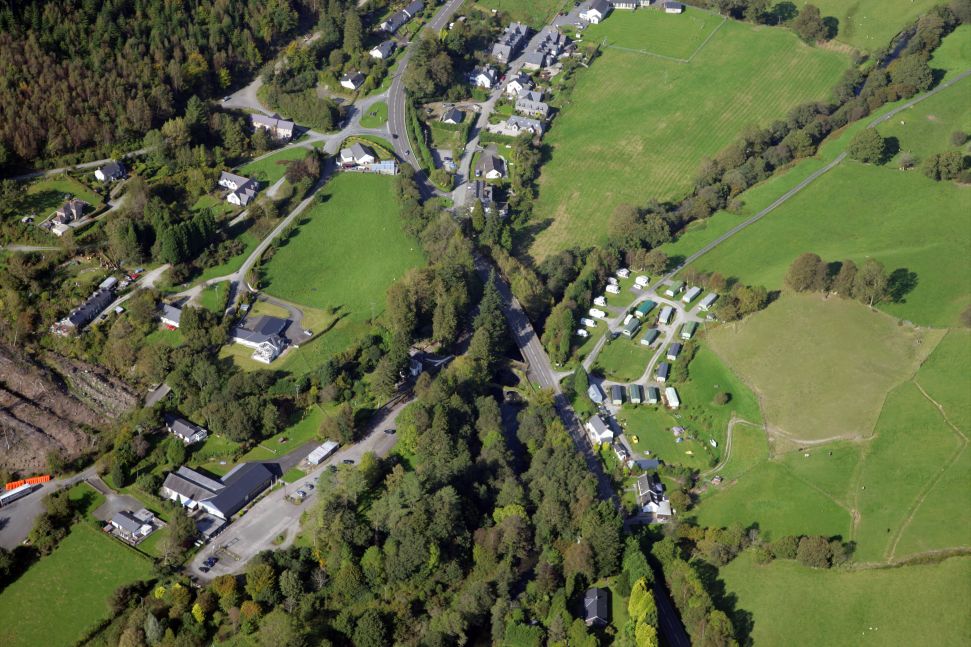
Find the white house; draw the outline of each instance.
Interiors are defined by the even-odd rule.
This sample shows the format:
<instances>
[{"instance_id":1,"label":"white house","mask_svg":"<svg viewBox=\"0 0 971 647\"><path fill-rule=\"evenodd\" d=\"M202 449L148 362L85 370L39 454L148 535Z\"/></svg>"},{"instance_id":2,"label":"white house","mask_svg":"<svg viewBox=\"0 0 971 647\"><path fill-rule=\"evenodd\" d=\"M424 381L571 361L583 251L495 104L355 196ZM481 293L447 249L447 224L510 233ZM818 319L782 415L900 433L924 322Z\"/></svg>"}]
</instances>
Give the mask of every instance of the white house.
<instances>
[{"instance_id":1,"label":"white house","mask_svg":"<svg viewBox=\"0 0 971 647\"><path fill-rule=\"evenodd\" d=\"M137 543L153 532L155 528L154 523L155 516L146 509L142 509L137 512L133 513L126 510L119 511L110 519L109 523L114 529L118 536L127 541L133 543Z\"/></svg>"},{"instance_id":2,"label":"white house","mask_svg":"<svg viewBox=\"0 0 971 647\"><path fill-rule=\"evenodd\" d=\"M515 110L524 115L542 118L547 118L550 111L549 105L541 100L543 96L541 92L524 90L519 96L515 105Z\"/></svg>"},{"instance_id":3,"label":"white house","mask_svg":"<svg viewBox=\"0 0 971 647\"><path fill-rule=\"evenodd\" d=\"M665 295L669 297L674 297L678 294L682 292L684 288L684 283L679 281L670 284L666 287L665 291Z\"/></svg>"},{"instance_id":4,"label":"white house","mask_svg":"<svg viewBox=\"0 0 971 647\"><path fill-rule=\"evenodd\" d=\"M621 268L617 270L617 277L625 279L629 277L630 275L630 270L626 268Z\"/></svg>"},{"instance_id":5,"label":"white house","mask_svg":"<svg viewBox=\"0 0 971 647\"><path fill-rule=\"evenodd\" d=\"M187 446L203 441L207 438L208 434L207 430L180 417L174 416L166 416L165 422L167 430L182 441Z\"/></svg>"},{"instance_id":6,"label":"white house","mask_svg":"<svg viewBox=\"0 0 971 647\"><path fill-rule=\"evenodd\" d=\"M352 91L357 91L363 84L366 77L360 72L354 72L343 75L340 81L341 86Z\"/></svg>"},{"instance_id":7,"label":"white house","mask_svg":"<svg viewBox=\"0 0 971 647\"><path fill-rule=\"evenodd\" d=\"M544 132L542 122L534 118L517 115L512 115L505 120L495 124L490 124L486 126L487 131L496 134L514 137L517 137L524 132L529 132L534 135L540 135Z\"/></svg>"},{"instance_id":8,"label":"white house","mask_svg":"<svg viewBox=\"0 0 971 647\"><path fill-rule=\"evenodd\" d=\"M593 443L598 444L604 442L609 442L613 440L614 436L613 432L610 428L599 415L593 415L586 424L585 427Z\"/></svg>"},{"instance_id":9,"label":"white house","mask_svg":"<svg viewBox=\"0 0 971 647\"><path fill-rule=\"evenodd\" d=\"M120 162L110 161L96 170L94 175L99 181L104 182L120 179L124 177L125 173L125 168Z\"/></svg>"},{"instance_id":10,"label":"white house","mask_svg":"<svg viewBox=\"0 0 971 647\"><path fill-rule=\"evenodd\" d=\"M237 206L245 206L254 199L258 191L258 184L251 179L228 172L223 171L220 176L218 182L219 186L223 187L229 190L226 199L228 202Z\"/></svg>"},{"instance_id":11,"label":"white house","mask_svg":"<svg viewBox=\"0 0 971 647\"><path fill-rule=\"evenodd\" d=\"M370 50L369 55L373 58L380 60L387 60L393 53L396 46L395 42L391 40L386 40L381 43Z\"/></svg>"},{"instance_id":12,"label":"white house","mask_svg":"<svg viewBox=\"0 0 971 647\"><path fill-rule=\"evenodd\" d=\"M295 125L294 122L282 119L278 117L270 117L254 114L250 116L250 122L253 129L264 129L276 139L284 141L288 141L293 137Z\"/></svg>"},{"instance_id":13,"label":"white house","mask_svg":"<svg viewBox=\"0 0 971 647\"><path fill-rule=\"evenodd\" d=\"M464 121L464 112L454 106L444 111L441 120L444 124L457 125Z\"/></svg>"},{"instance_id":14,"label":"white house","mask_svg":"<svg viewBox=\"0 0 971 647\"><path fill-rule=\"evenodd\" d=\"M496 71L494 68L486 66L486 67L477 68L473 71L472 80L475 85L486 89L490 89L498 82L498 76Z\"/></svg>"},{"instance_id":15,"label":"white house","mask_svg":"<svg viewBox=\"0 0 971 647\"><path fill-rule=\"evenodd\" d=\"M611 7L607 0L591 0L585 4L587 6L581 10L578 15L580 19L592 24L599 24L611 12Z\"/></svg>"},{"instance_id":16,"label":"white house","mask_svg":"<svg viewBox=\"0 0 971 647\"><path fill-rule=\"evenodd\" d=\"M520 96L522 92L530 90L534 87L532 80L528 75L521 73L507 82L505 89L506 95L510 97L516 97Z\"/></svg>"},{"instance_id":17,"label":"white house","mask_svg":"<svg viewBox=\"0 0 971 647\"><path fill-rule=\"evenodd\" d=\"M679 14L683 13L684 9L684 5L682 3L670 0L662 2L662 7L665 13L670 14Z\"/></svg>"},{"instance_id":18,"label":"white house","mask_svg":"<svg viewBox=\"0 0 971 647\"><path fill-rule=\"evenodd\" d=\"M494 180L505 177L505 163L501 158L486 151L480 158L475 171L476 177L483 177Z\"/></svg>"},{"instance_id":19,"label":"white house","mask_svg":"<svg viewBox=\"0 0 971 647\"><path fill-rule=\"evenodd\" d=\"M372 164L378 160L372 148L355 141L350 147L342 149L339 154L342 165L357 165Z\"/></svg>"}]
</instances>

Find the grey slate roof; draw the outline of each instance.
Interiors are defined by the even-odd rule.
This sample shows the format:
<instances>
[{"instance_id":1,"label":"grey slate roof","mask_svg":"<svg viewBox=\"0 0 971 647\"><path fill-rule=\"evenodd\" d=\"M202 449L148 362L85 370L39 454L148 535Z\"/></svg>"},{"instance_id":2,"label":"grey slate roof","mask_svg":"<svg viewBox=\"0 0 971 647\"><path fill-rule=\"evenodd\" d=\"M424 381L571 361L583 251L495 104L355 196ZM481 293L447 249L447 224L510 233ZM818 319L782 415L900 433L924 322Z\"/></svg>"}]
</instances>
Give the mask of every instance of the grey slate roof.
<instances>
[{"instance_id":1,"label":"grey slate roof","mask_svg":"<svg viewBox=\"0 0 971 647\"><path fill-rule=\"evenodd\" d=\"M453 107L448 109L443 113L442 118L442 122L453 122L457 124L462 122L464 118L464 113L457 108Z\"/></svg>"},{"instance_id":2,"label":"grey slate roof","mask_svg":"<svg viewBox=\"0 0 971 647\"><path fill-rule=\"evenodd\" d=\"M585 619L586 624L590 625L594 624L601 625L609 623L609 600L607 596L607 592L603 589L597 588L591 588L586 591L584 599Z\"/></svg>"},{"instance_id":3,"label":"grey slate roof","mask_svg":"<svg viewBox=\"0 0 971 647\"><path fill-rule=\"evenodd\" d=\"M599 436L608 431L608 428L606 424L599 415L594 415L588 420L588 424L592 427L595 433Z\"/></svg>"},{"instance_id":4,"label":"grey slate roof","mask_svg":"<svg viewBox=\"0 0 971 647\"><path fill-rule=\"evenodd\" d=\"M414 17L416 15L424 9L424 3L420 0L415 0L405 7L403 11L410 17Z\"/></svg>"},{"instance_id":5,"label":"grey slate roof","mask_svg":"<svg viewBox=\"0 0 971 647\"><path fill-rule=\"evenodd\" d=\"M387 59L393 52L395 48L395 42L391 40L386 40L381 43L373 48L372 48L371 52L376 51L380 54L381 58Z\"/></svg>"},{"instance_id":6,"label":"grey slate roof","mask_svg":"<svg viewBox=\"0 0 971 647\"><path fill-rule=\"evenodd\" d=\"M591 0L589 4L589 9L599 11L602 15L606 15L610 10L610 6L607 0Z\"/></svg>"},{"instance_id":7,"label":"grey slate roof","mask_svg":"<svg viewBox=\"0 0 971 647\"><path fill-rule=\"evenodd\" d=\"M497 171L504 176L505 172L505 165L502 159L490 153L485 153L480 158L478 165L478 169L485 175L493 171Z\"/></svg>"},{"instance_id":8,"label":"grey slate roof","mask_svg":"<svg viewBox=\"0 0 971 647\"><path fill-rule=\"evenodd\" d=\"M176 326L180 325L181 309L171 305L163 303L160 309L160 313L162 317L171 321L175 322Z\"/></svg>"},{"instance_id":9,"label":"grey slate roof","mask_svg":"<svg viewBox=\"0 0 971 647\"><path fill-rule=\"evenodd\" d=\"M144 524L130 513L126 511L118 511L111 519L111 523L129 534L135 534Z\"/></svg>"},{"instance_id":10,"label":"grey slate roof","mask_svg":"<svg viewBox=\"0 0 971 647\"><path fill-rule=\"evenodd\" d=\"M229 518L244 506L271 483L273 479L273 475L266 466L261 463L244 463L228 473L223 479L224 487L212 498L207 503L221 512L225 518Z\"/></svg>"},{"instance_id":11,"label":"grey slate roof","mask_svg":"<svg viewBox=\"0 0 971 647\"><path fill-rule=\"evenodd\" d=\"M179 437L186 440L190 438L200 431L206 431L202 428L183 418L171 415L167 415L165 419L169 431Z\"/></svg>"},{"instance_id":12,"label":"grey slate roof","mask_svg":"<svg viewBox=\"0 0 971 647\"><path fill-rule=\"evenodd\" d=\"M111 161L98 168L106 178L114 178L121 177L124 173L124 166L119 162L115 161Z\"/></svg>"},{"instance_id":13,"label":"grey slate roof","mask_svg":"<svg viewBox=\"0 0 971 647\"><path fill-rule=\"evenodd\" d=\"M101 311L105 309L114 299L114 293L112 289L100 289L95 292L80 306L71 312L67 318L68 322L78 329L82 328L95 319Z\"/></svg>"}]
</instances>

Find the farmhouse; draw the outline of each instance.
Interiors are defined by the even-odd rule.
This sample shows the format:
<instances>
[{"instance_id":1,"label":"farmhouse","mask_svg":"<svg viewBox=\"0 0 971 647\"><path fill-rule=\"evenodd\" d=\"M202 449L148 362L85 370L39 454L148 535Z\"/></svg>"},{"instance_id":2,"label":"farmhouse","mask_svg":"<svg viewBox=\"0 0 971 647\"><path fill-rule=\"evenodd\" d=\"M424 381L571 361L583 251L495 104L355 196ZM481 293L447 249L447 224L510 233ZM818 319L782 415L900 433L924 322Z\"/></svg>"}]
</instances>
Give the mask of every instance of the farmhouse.
<instances>
[{"instance_id":1,"label":"farmhouse","mask_svg":"<svg viewBox=\"0 0 971 647\"><path fill-rule=\"evenodd\" d=\"M380 60L386 60L392 55L395 49L396 45L393 40L386 40L381 43L370 50L369 55L373 58Z\"/></svg>"},{"instance_id":2,"label":"farmhouse","mask_svg":"<svg viewBox=\"0 0 971 647\"><path fill-rule=\"evenodd\" d=\"M655 474L645 473L638 477L636 483L638 505L644 505L649 502L660 502L664 497L664 487Z\"/></svg>"},{"instance_id":3,"label":"farmhouse","mask_svg":"<svg viewBox=\"0 0 971 647\"><path fill-rule=\"evenodd\" d=\"M683 340L690 340L696 332L698 326L697 322L688 322L682 326L681 334L680 335Z\"/></svg>"},{"instance_id":4,"label":"farmhouse","mask_svg":"<svg viewBox=\"0 0 971 647\"><path fill-rule=\"evenodd\" d=\"M598 24L610 14L611 7L607 0L590 0L587 2L581 3L578 15L580 19L592 24Z\"/></svg>"},{"instance_id":5,"label":"farmhouse","mask_svg":"<svg viewBox=\"0 0 971 647\"><path fill-rule=\"evenodd\" d=\"M657 380L661 383L665 383L669 376L670 372L670 364L665 362L660 364L657 369Z\"/></svg>"},{"instance_id":6,"label":"farmhouse","mask_svg":"<svg viewBox=\"0 0 971 647\"><path fill-rule=\"evenodd\" d=\"M668 325L670 322L674 312L672 306L664 306L661 311L659 316L659 320L660 324L664 325Z\"/></svg>"},{"instance_id":7,"label":"farmhouse","mask_svg":"<svg viewBox=\"0 0 971 647\"><path fill-rule=\"evenodd\" d=\"M509 25L500 36L498 40L494 45L491 51L491 56L497 61L504 64L507 63L514 58L526 40L529 30L527 26L521 23L514 22Z\"/></svg>"},{"instance_id":8,"label":"farmhouse","mask_svg":"<svg viewBox=\"0 0 971 647\"><path fill-rule=\"evenodd\" d=\"M673 512L669 499L663 499L658 502L649 502L643 506L643 512L647 514L652 522L661 523L669 521L673 516Z\"/></svg>"},{"instance_id":9,"label":"farmhouse","mask_svg":"<svg viewBox=\"0 0 971 647\"><path fill-rule=\"evenodd\" d=\"M679 409L681 402L678 393L674 387L666 387L664 392L668 407L674 409Z\"/></svg>"},{"instance_id":10,"label":"farmhouse","mask_svg":"<svg viewBox=\"0 0 971 647\"><path fill-rule=\"evenodd\" d=\"M206 439L208 435L207 430L180 417L172 415L166 415L165 422L167 430L182 441L187 446L200 442Z\"/></svg>"},{"instance_id":11,"label":"farmhouse","mask_svg":"<svg viewBox=\"0 0 971 647\"><path fill-rule=\"evenodd\" d=\"M124 177L125 173L125 168L120 162L110 161L96 170L94 174L99 181L104 182L120 179Z\"/></svg>"},{"instance_id":12,"label":"farmhouse","mask_svg":"<svg viewBox=\"0 0 971 647\"><path fill-rule=\"evenodd\" d=\"M680 293L684 288L684 283L679 281L678 282L674 282L668 285L665 290L665 295L669 297L673 297Z\"/></svg>"},{"instance_id":13,"label":"farmhouse","mask_svg":"<svg viewBox=\"0 0 971 647\"><path fill-rule=\"evenodd\" d=\"M159 310L159 317L162 325L171 330L179 329L181 316L181 309L171 305L163 303Z\"/></svg>"},{"instance_id":14,"label":"farmhouse","mask_svg":"<svg viewBox=\"0 0 971 647\"><path fill-rule=\"evenodd\" d=\"M356 72L349 72L342 76L340 81L340 85L345 88L352 91L357 91L363 84L366 78L364 74L358 71Z\"/></svg>"},{"instance_id":15,"label":"farmhouse","mask_svg":"<svg viewBox=\"0 0 971 647\"><path fill-rule=\"evenodd\" d=\"M219 185L229 190L226 197L227 202L239 206L245 206L251 202L255 197L258 191L258 185L254 180L225 171L220 174L218 182Z\"/></svg>"},{"instance_id":16,"label":"farmhouse","mask_svg":"<svg viewBox=\"0 0 971 647\"><path fill-rule=\"evenodd\" d=\"M134 513L125 510L116 512L109 521L113 534L129 543L136 544L153 532L156 528L154 515L144 508Z\"/></svg>"},{"instance_id":17,"label":"farmhouse","mask_svg":"<svg viewBox=\"0 0 971 647\"><path fill-rule=\"evenodd\" d=\"M596 404L602 404L604 401L604 394L601 388L598 384L593 383L589 385L587 393L589 398Z\"/></svg>"},{"instance_id":18,"label":"farmhouse","mask_svg":"<svg viewBox=\"0 0 971 647\"><path fill-rule=\"evenodd\" d=\"M162 497L176 502L190 509L201 509L220 519L227 520L255 498L275 480L273 475L267 467L261 463L241 463L220 479L215 479L184 466L166 476L160 491Z\"/></svg>"},{"instance_id":19,"label":"farmhouse","mask_svg":"<svg viewBox=\"0 0 971 647\"><path fill-rule=\"evenodd\" d=\"M517 137L524 132L529 132L534 135L539 135L543 133L542 123L534 118L512 115L505 120L495 124L490 124L486 127L488 132L513 137Z\"/></svg>"},{"instance_id":20,"label":"farmhouse","mask_svg":"<svg viewBox=\"0 0 971 647\"><path fill-rule=\"evenodd\" d=\"M698 287L691 287L682 297L682 302L686 304L690 303L700 295L702 290Z\"/></svg>"},{"instance_id":21,"label":"farmhouse","mask_svg":"<svg viewBox=\"0 0 971 647\"><path fill-rule=\"evenodd\" d=\"M542 101L542 93L534 91L524 91L517 100L515 106L516 111L524 115L542 118L544 119L548 117L550 109L548 104Z\"/></svg>"},{"instance_id":22,"label":"farmhouse","mask_svg":"<svg viewBox=\"0 0 971 647\"><path fill-rule=\"evenodd\" d=\"M518 96L523 92L532 89L534 86L532 79L527 75L523 73L519 73L507 82L505 89L506 96L514 97Z\"/></svg>"},{"instance_id":23,"label":"farmhouse","mask_svg":"<svg viewBox=\"0 0 971 647\"><path fill-rule=\"evenodd\" d=\"M336 450L339 446L337 442L329 440L324 443L313 450L307 457L307 462L311 465L315 466L320 464Z\"/></svg>"},{"instance_id":24,"label":"farmhouse","mask_svg":"<svg viewBox=\"0 0 971 647\"><path fill-rule=\"evenodd\" d=\"M495 69L486 65L485 67L476 68L470 77L475 86L490 89L495 85L498 79L498 75Z\"/></svg>"},{"instance_id":25,"label":"farmhouse","mask_svg":"<svg viewBox=\"0 0 971 647\"><path fill-rule=\"evenodd\" d=\"M464 112L454 106L444 111L441 120L444 123L452 125L460 124L464 119Z\"/></svg>"},{"instance_id":26,"label":"farmhouse","mask_svg":"<svg viewBox=\"0 0 971 647\"><path fill-rule=\"evenodd\" d=\"M670 14L678 14L683 13L684 9L684 5L679 2L671 0L663 1L661 5L665 13Z\"/></svg>"},{"instance_id":27,"label":"farmhouse","mask_svg":"<svg viewBox=\"0 0 971 647\"><path fill-rule=\"evenodd\" d=\"M611 397L611 403L616 406L621 406L624 401L624 388L619 385L613 385L610 387Z\"/></svg>"},{"instance_id":28,"label":"farmhouse","mask_svg":"<svg viewBox=\"0 0 971 647\"><path fill-rule=\"evenodd\" d=\"M340 159L342 166L354 166L358 165L371 164L377 161L377 157L373 149L358 142L354 142L351 146L340 151Z\"/></svg>"},{"instance_id":29,"label":"farmhouse","mask_svg":"<svg viewBox=\"0 0 971 647\"><path fill-rule=\"evenodd\" d=\"M246 328L241 325L234 327L230 332L229 336L232 342L254 349L252 359L268 364L281 354L287 344L286 338L282 336L285 330L290 324L289 320L264 315L255 321L250 328Z\"/></svg>"},{"instance_id":30,"label":"farmhouse","mask_svg":"<svg viewBox=\"0 0 971 647\"><path fill-rule=\"evenodd\" d=\"M708 311L718 298L718 294L714 293L710 293L703 298L699 306L700 310L704 311Z\"/></svg>"},{"instance_id":31,"label":"farmhouse","mask_svg":"<svg viewBox=\"0 0 971 647\"><path fill-rule=\"evenodd\" d=\"M270 117L262 115L254 114L250 116L250 124L253 129L263 129L276 139L284 141L288 141L293 137L295 124L292 121L284 120L276 116Z\"/></svg>"},{"instance_id":32,"label":"farmhouse","mask_svg":"<svg viewBox=\"0 0 971 647\"><path fill-rule=\"evenodd\" d=\"M384 21L379 25L380 29L390 34L394 33L416 15L423 10L424 6L423 2L417 0L411 3L402 10L394 14Z\"/></svg>"},{"instance_id":33,"label":"farmhouse","mask_svg":"<svg viewBox=\"0 0 971 647\"><path fill-rule=\"evenodd\" d=\"M622 331L625 336L631 338L637 333L641 326L641 321L636 318L631 318L623 327Z\"/></svg>"},{"instance_id":34,"label":"farmhouse","mask_svg":"<svg viewBox=\"0 0 971 647\"><path fill-rule=\"evenodd\" d=\"M480 156L475 172L476 177L485 177L486 179L495 180L505 177L505 163L501 158L487 151Z\"/></svg>"},{"instance_id":35,"label":"farmhouse","mask_svg":"<svg viewBox=\"0 0 971 647\"><path fill-rule=\"evenodd\" d=\"M668 347L666 355L666 359L672 362L676 360L680 353L682 349L682 344L678 343L674 343Z\"/></svg>"},{"instance_id":36,"label":"farmhouse","mask_svg":"<svg viewBox=\"0 0 971 647\"><path fill-rule=\"evenodd\" d=\"M633 384L628 387L629 395L629 401L633 404L641 404L644 399L644 394L643 387L637 384Z\"/></svg>"},{"instance_id":37,"label":"farmhouse","mask_svg":"<svg viewBox=\"0 0 971 647\"><path fill-rule=\"evenodd\" d=\"M660 402L660 392L657 387L649 386L647 389L647 403L655 405Z\"/></svg>"},{"instance_id":38,"label":"farmhouse","mask_svg":"<svg viewBox=\"0 0 971 647\"><path fill-rule=\"evenodd\" d=\"M643 318L649 314L656 306L656 302L649 300L645 300L639 304L635 310L634 314L639 318Z\"/></svg>"},{"instance_id":39,"label":"farmhouse","mask_svg":"<svg viewBox=\"0 0 971 647\"><path fill-rule=\"evenodd\" d=\"M656 328L649 328L645 333L641 340L640 339L640 344L646 346L650 346L658 339L659 333Z\"/></svg>"},{"instance_id":40,"label":"farmhouse","mask_svg":"<svg viewBox=\"0 0 971 647\"><path fill-rule=\"evenodd\" d=\"M80 220L83 215L85 208L88 206L87 203L77 198L71 198L64 203L55 213L53 220L60 224L68 224L75 221Z\"/></svg>"},{"instance_id":41,"label":"farmhouse","mask_svg":"<svg viewBox=\"0 0 971 647\"><path fill-rule=\"evenodd\" d=\"M585 426L587 431L590 436L593 443L598 444L602 442L608 442L613 440L613 432L606 424L599 415L593 415L588 421Z\"/></svg>"},{"instance_id":42,"label":"farmhouse","mask_svg":"<svg viewBox=\"0 0 971 647\"><path fill-rule=\"evenodd\" d=\"M591 588L586 591L584 598L584 621L588 627L593 626L601 627L607 625L610 620L610 608L609 593L607 590L599 588Z\"/></svg>"}]
</instances>

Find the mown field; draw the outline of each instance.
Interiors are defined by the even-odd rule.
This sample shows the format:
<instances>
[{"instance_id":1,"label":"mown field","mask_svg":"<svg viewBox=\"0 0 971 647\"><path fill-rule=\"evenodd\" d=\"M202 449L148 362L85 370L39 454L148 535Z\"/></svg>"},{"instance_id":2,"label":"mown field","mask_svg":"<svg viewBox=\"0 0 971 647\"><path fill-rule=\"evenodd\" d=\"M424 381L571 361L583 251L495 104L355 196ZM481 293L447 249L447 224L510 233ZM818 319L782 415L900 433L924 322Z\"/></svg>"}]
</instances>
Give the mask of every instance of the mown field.
<instances>
[{"instance_id":1,"label":"mown field","mask_svg":"<svg viewBox=\"0 0 971 647\"><path fill-rule=\"evenodd\" d=\"M603 242L612 210L621 203L642 204L653 198L676 199L688 192L700 163L733 141L745 127L783 117L791 107L809 100L825 98L849 62L843 54L805 46L788 30L760 27L729 21L722 26L688 65L645 54L607 48L589 69L580 72L569 104L564 107L544 141L551 151L551 159L544 165L539 180L540 191L535 207L537 235L527 249L536 260L574 245L586 246ZM627 22L638 17L618 11L600 26L603 37L628 32ZM666 21L645 22L645 42L664 42ZM699 30L690 42L695 49L708 34ZM676 57L681 49L670 49Z\"/></svg>"},{"instance_id":2,"label":"mown field","mask_svg":"<svg viewBox=\"0 0 971 647\"><path fill-rule=\"evenodd\" d=\"M833 17L838 20L838 31L836 40L866 51L878 50L890 44L892 38L915 19L936 5L941 3L937 0L800 0L795 4L801 9L806 3L816 5L824 18Z\"/></svg>"},{"instance_id":3,"label":"mown field","mask_svg":"<svg viewBox=\"0 0 971 647\"><path fill-rule=\"evenodd\" d=\"M108 598L116 588L124 584L152 577L153 569L151 561L95 529L85 521L75 525L53 553L29 568L27 572L0 593L0 643L7 647L70 647L88 629L109 615Z\"/></svg>"},{"instance_id":4,"label":"mown field","mask_svg":"<svg viewBox=\"0 0 971 647\"><path fill-rule=\"evenodd\" d=\"M607 47L625 48L677 59L688 59L725 20L719 14L689 7L683 15L669 15L657 10L613 13L606 21L598 25L591 25L584 31L584 38L601 43Z\"/></svg>"},{"instance_id":5,"label":"mown field","mask_svg":"<svg viewBox=\"0 0 971 647\"><path fill-rule=\"evenodd\" d=\"M890 317L873 312L857 302L813 294L786 296L742 322L713 329L707 334L712 347L759 396L767 423L775 434L810 441L840 437L863 438L870 436L888 391L908 379L940 338L942 333L900 326Z\"/></svg>"},{"instance_id":6,"label":"mown field","mask_svg":"<svg viewBox=\"0 0 971 647\"><path fill-rule=\"evenodd\" d=\"M945 38L941 45L933 54L929 63L931 68L944 71L943 79L947 80L971 67L971 25L961 25Z\"/></svg>"},{"instance_id":7,"label":"mown field","mask_svg":"<svg viewBox=\"0 0 971 647\"><path fill-rule=\"evenodd\" d=\"M573 5L569 0L477 0L476 5L484 11L498 10L508 15L511 20L522 22L537 30L547 24L558 11L566 10Z\"/></svg>"},{"instance_id":8,"label":"mown field","mask_svg":"<svg viewBox=\"0 0 971 647\"><path fill-rule=\"evenodd\" d=\"M275 152L236 169L236 173L267 184L260 188L266 189L269 185L274 183L284 176L288 162L305 158L310 149L302 147L292 147Z\"/></svg>"},{"instance_id":9,"label":"mown field","mask_svg":"<svg viewBox=\"0 0 971 647\"><path fill-rule=\"evenodd\" d=\"M971 615L966 612L971 595L971 557L954 558L939 564L909 566L904 568L854 571L809 569L793 561L777 561L765 566L756 565L749 553L745 553L718 572L728 595L735 599L735 608L748 613L753 645L825 645L833 647L872 645L909 647L915 645L964 645L971 641Z\"/></svg>"}]
</instances>

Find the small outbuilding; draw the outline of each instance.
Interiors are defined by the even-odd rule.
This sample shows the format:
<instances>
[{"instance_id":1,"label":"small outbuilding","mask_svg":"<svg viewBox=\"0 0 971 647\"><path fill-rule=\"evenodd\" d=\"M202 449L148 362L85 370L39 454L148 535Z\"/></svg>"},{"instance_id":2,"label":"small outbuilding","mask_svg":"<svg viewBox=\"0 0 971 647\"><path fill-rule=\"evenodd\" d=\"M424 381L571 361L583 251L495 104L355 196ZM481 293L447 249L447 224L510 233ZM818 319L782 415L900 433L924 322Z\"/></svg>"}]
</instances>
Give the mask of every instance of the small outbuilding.
<instances>
[{"instance_id":1,"label":"small outbuilding","mask_svg":"<svg viewBox=\"0 0 971 647\"><path fill-rule=\"evenodd\" d=\"M591 401L598 405L603 404L604 400L604 394L601 388L598 384L593 383L588 386L587 394Z\"/></svg>"},{"instance_id":2,"label":"small outbuilding","mask_svg":"<svg viewBox=\"0 0 971 647\"><path fill-rule=\"evenodd\" d=\"M681 402L678 393L674 387L665 387L665 398L667 402L667 407L674 409L679 409Z\"/></svg>"}]
</instances>

